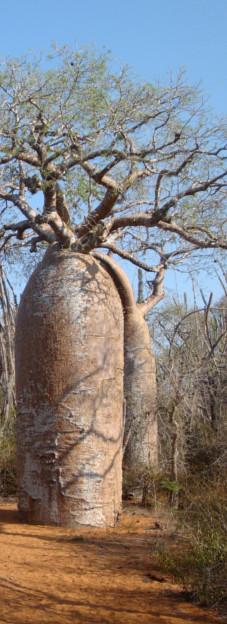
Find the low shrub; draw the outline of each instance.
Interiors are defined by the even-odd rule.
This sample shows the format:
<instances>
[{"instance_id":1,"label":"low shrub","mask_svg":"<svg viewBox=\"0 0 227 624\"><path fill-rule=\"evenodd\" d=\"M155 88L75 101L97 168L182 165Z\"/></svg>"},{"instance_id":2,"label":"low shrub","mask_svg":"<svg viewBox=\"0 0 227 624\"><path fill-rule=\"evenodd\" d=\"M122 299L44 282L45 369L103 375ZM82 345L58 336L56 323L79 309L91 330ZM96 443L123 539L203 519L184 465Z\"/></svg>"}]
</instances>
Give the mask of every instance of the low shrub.
<instances>
[{"instance_id":1,"label":"low shrub","mask_svg":"<svg viewBox=\"0 0 227 624\"><path fill-rule=\"evenodd\" d=\"M226 475L217 474L208 480L199 481L195 478L182 485L181 490L180 507L176 514L178 526L178 543L172 549L168 543L159 554L160 562L166 571L170 572L178 582L182 583L187 592L202 604L209 606L227 602L227 508Z\"/></svg>"},{"instance_id":2,"label":"low shrub","mask_svg":"<svg viewBox=\"0 0 227 624\"><path fill-rule=\"evenodd\" d=\"M0 495L6 497L11 495L15 495L16 491L16 456L15 439L15 435L14 431L6 431L0 434Z\"/></svg>"}]
</instances>

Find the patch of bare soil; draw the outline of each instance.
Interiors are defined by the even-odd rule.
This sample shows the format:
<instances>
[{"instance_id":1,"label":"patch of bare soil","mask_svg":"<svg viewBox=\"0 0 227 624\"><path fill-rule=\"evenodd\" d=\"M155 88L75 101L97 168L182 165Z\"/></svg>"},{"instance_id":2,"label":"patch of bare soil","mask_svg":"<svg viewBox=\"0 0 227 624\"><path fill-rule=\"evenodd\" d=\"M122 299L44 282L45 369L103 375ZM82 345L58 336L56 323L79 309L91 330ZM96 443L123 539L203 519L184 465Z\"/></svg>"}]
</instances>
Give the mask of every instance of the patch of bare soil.
<instances>
[{"instance_id":1,"label":"patch of bare soil","mask_svg":"<svg viewBox=\"0 0 227 624\"><path fill-rule=\"evenodd\" d=\"M217 624L222 621L210 611L201 609L186 601L181 588L173 584L152 566L152 553L162 537L162 529L152 514L136 509L127 509L116 529L103 530L87 528L67 529L45 526L24 525L19 522L15 502L0 501L0 623L9 624L90 624Z\"/></svg>"}]
</instances>

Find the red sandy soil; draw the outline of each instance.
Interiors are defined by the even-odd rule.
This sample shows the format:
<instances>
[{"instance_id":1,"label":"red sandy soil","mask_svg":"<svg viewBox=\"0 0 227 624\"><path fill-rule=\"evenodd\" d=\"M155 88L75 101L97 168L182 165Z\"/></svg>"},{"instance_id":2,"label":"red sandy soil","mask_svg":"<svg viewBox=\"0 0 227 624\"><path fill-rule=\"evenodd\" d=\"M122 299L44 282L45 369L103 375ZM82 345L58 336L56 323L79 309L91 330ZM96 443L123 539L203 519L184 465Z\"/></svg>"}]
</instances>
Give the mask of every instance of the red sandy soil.
<instances>
[{"instance_id":1,"label":"red sandy soil","mask_svg":"<svg viewBox=\"0 0 227 624\"><path fill-rule=\"evenodd\" d=\"M69 529L46 526L25 525L19 522L15 502L0 500L0 623L9 624L175 624L217 624L222 621L212 612L198 607L187 601L181 588L173 584L152 566L152 552L162 538L162 529L155 524L155 517L145 511L128 509L123 515L120 524L114 529L103 530L89 528Z\"/></svg>"}]
</instances>

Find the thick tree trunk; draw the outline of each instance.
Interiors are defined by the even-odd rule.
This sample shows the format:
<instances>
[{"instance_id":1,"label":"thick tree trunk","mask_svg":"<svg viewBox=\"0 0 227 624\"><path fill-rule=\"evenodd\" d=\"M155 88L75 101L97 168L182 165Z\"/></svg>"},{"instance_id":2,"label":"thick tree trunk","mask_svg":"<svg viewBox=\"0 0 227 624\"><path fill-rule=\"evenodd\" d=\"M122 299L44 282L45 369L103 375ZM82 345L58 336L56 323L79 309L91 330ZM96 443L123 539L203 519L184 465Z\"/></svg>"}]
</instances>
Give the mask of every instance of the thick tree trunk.
<instances>
[{"instance_id":1,"label":"thick tree trunk","mask_svg":"<svg viewBox=\"0 0 227 624\"><path fill-rule=\"evenodd\" d=\"M157 468L158 458L157 421L156 410L156 376L155 359L151 349L151 340L147 324L145 320L138 309L135 304L135 309L125 316L125 360L124 393L126 404L125 432L124 437L125 443L124 464L128 469L132 470L150 467Z\"/></svg>"},{"instance_id":2,"label":"thick tree trunk","mask_svg":"<svg viewBox=\"0 0 227 624\"><path fill-rule=\"evenodd\" d=\"M17 431L19 497L19 509L26 519L33 522L74 526L78 524L97 526L113 526L121 508L122 482L123 390L123 318L121 301L111 278L95 259L89 256L51 249L32 276L24 292L19 308L16 333Z\"/></svg>"},{"instance_id":3,"label":"thick tree trunk","mask_svg":"<svg viewBox=\"0 0 227 624\"><path fill-rule=\"evenodd\" d=\"M156 403L156 378L155 359L151 349L151 340L148 327L143 315L143 306L137 305L134 296L131 286L125 274L117 264L108 256L101 254L96 254L112 277L120 295L124 312L124 358L125 362L124 375L124 394L126 404L124 442L125 449L124 456L124 464L125 468L134 472L149 466L156 468L158 461L158 449Z\"/></svg>"}]
</instances>

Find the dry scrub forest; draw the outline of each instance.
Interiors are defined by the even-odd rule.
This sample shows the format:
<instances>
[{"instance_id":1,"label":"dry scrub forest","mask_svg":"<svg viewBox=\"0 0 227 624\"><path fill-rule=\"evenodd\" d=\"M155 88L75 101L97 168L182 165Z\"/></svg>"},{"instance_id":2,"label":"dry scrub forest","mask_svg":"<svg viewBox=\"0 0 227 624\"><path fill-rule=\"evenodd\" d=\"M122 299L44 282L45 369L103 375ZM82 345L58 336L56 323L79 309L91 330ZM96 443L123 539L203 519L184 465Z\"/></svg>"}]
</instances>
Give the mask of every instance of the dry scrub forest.
<instances>
[{"instance_id":1,"label":"dry scrub forest","mask_svg":"<svg viewBox=\"0 0 227 624\"><path fill-rule=\"evenodd\" d=\"M90 49L75 51L66 47L52 49L48 57L8 58L1 64L0 75L0 624L113 624L218 624L227 620L227 363L227 293L226 248L227 129L223 120L217 120L205 107L203 94L188 85L182 72L165 85L140 82L125 67L117 69L109 54Z\"/></svg>"}]
</instances>

